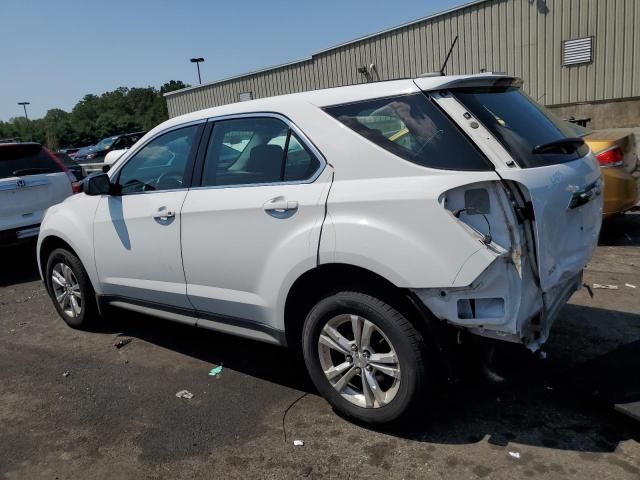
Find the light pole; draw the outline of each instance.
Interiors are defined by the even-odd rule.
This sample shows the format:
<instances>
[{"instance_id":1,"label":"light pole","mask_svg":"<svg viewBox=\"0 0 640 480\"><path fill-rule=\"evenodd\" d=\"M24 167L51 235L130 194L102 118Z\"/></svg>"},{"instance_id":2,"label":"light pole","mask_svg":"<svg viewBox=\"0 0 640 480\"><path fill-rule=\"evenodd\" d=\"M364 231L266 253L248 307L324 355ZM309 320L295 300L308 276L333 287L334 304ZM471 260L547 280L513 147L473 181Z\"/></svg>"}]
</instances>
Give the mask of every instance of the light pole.
<instances>
[{"instance_id":1,"label":"light pole","mask_svg":"<svg viewBox=\"0 0 640 480\"><path fill-rule=\"evenodd\" d=\"M24 102L18 102L18 105L22 105L24 109L24 111L25 117L27 121L29 120L28 118L26 106L31 104L29 103L31 102L22 101Z\"/></svg>"},{"instance_id":2,"label":"light pole","mask_svg":"<svg viewBox=\"0 0 640 480\"><path fill-rule=\"evenodd\" d=\"M200 63L205 61L205 59L200 57L196 57L198 58L191 58L190 61L191 63L195 63L197 67L197 68L199 83L202 84L200 71L199 64Z\"/></svg>"}]
</instances>

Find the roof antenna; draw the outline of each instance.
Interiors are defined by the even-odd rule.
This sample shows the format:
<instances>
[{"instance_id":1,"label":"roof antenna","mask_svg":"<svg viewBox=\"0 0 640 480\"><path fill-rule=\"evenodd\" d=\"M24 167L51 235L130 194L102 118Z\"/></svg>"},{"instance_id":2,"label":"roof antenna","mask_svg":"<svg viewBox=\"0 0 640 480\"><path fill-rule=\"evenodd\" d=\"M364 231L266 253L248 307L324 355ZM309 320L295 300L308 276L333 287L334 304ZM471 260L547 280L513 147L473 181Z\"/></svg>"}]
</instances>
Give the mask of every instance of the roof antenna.
<instances>
[{"instance_id":1,"label":"roof antenna","mask_svg":"<svg viewBox=\"0 0 640 480\"><path fill-rule=\"evenodd\" d=\"M442 66L440 70L440 74L441 76L445 76L445 69L451 55L454 47L456 44L458 39L458 35L457 34L453 41L446 57Z\"/></svg>"}]
</instances>

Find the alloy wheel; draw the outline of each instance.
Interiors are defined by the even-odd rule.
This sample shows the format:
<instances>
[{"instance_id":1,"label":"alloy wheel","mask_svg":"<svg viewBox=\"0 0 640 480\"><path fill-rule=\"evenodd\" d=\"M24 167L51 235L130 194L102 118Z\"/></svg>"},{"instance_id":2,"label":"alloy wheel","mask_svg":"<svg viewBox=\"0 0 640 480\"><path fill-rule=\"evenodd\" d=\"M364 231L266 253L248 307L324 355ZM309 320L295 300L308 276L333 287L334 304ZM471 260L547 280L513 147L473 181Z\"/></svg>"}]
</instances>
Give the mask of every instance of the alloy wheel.
<instances>
[{"instance_id":1,"label":"alloy wheel","mask_svg":"<svg viewBox=\"0 0 640 480\"><path fill-rule=\"evenodd\" d=\"M361 316L353 314L341 314L330 319L321 330L318 342L318 353L321 366L328 381L348 402L364 408L379 408L391 402L397 394L400 386L400 363L393 345L383 331L372 322Z\"/></svg>"},{"instance_id":2,"label":"alloy wheel","mask_svg":"<svg viewBox=\"0 0 640 480\"><path fill-rule=\"evenodd\" d=\"M51 283L55 299L63 312L70 318L76 318L82 313L83 301L81 290L73 270L65 263L59 262L53 267L51 277Z\"/></svg>"}]
</instances>

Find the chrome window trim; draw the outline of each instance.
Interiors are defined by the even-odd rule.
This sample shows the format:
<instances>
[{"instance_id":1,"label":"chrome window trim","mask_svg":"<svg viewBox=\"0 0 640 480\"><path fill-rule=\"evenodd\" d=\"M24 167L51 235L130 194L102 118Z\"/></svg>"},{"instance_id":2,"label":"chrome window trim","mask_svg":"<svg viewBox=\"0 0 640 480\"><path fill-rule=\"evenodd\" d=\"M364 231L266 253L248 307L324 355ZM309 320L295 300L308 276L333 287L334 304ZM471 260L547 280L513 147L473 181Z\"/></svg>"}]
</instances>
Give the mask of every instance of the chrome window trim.
<instances>
[{"instance_id":1,"label":"chrome window trim","mask_svg":"<svg viewBox=\"0 0 640 480\"><path fill-rule=\"evenodd\" d=\"M279 120L286 124L298 137L305 147L309 149L319 162L318 169L309 178L302 180L271 182L230 185L192 186L190 190L221 189L234 188L261 187L279 185L289 185L312 184L322 174L328 163L325 157L315 145L299 127L291 120L286 116L280 113L272 112L249 112L251 113L230 114L213 117L209 117L207 120L213 123L221 121L254 118L274 118Z\"/></svg>"}]
</instances>

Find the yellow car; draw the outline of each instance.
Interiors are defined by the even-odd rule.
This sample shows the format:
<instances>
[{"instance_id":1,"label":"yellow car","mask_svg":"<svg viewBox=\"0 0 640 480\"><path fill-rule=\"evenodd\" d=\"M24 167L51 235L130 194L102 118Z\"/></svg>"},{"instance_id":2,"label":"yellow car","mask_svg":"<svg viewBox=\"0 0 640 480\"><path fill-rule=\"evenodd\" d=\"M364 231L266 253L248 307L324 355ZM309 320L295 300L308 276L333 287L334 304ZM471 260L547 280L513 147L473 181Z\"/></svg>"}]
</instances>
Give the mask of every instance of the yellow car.
<instances>
[{"instance_id":1,"label":"yellow car","mask_svg":"<svg viewBox=\"0 0 640 480\"><path fill-rule=\"evenodd\" d=\"M624 168L625 158L635 156L634 141L630 134L621 129L616 130L603 130L590 133L583 137L599 161L604 182L604 200L603 215L605 219L619 213L623 213L634 207L638 201L638 185L635 179Z\"/></svg>"},{"instance_id":2,"label":"yellow car","mask_svg":"<svg viewBox=\"0 0 640 480\"><path fill-rule=\"evenodd\" d=\"M591 131L576 125L572 125L577 134L582 137L594 153L599 161L604 182L604 195L603 218L607 219L613 215L626 212L638 204L638 185L636 181L624 168L625 158L635 156L634 142L631 134L622 129L612 130ZM409 130L405 127L387 137L391 141L401 144Z\"/></svg>"}]
</instances>

